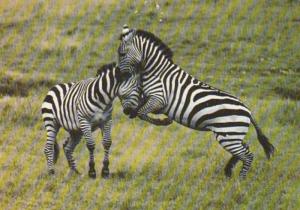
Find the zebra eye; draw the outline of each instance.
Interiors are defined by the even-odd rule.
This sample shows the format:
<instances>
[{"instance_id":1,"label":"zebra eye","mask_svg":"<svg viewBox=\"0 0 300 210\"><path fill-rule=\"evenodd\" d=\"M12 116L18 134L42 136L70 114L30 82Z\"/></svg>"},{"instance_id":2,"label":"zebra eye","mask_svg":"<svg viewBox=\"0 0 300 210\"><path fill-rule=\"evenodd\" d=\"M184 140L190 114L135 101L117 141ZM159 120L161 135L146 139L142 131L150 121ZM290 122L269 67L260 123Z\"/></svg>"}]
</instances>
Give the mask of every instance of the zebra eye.
<instances>
[{"instance_id":1,"label":"zebra eye","mask_svg":"<svg viewBox=\"0 0 300 210\"><path fill-rule=\"evenodd\" d=\"M119 52L119 55L122 57L126 55L126 53L124 52Z\"/></svg>"},{"instance_id":2,"label":"zebra eye","mask_svg":"<svg viewBox=\"0 0 300 210\"><path fill-rule=\"evenodd\" d=\"M123 46L122 48L121 45L118 49L118 54L121 56L125 56L126 54L126 52Z\"/></svg>"},{"instance_id":3,"label":"zebra eye","mask_svg":"<svg viewBox=\"0 0 300 210\"><path fill-rule=\"evenodd\" d=\"M130 78L131 77L131 73L127 72L121 72L120 77L121 80L124 81Z\"/></svg>"}]
</instances>

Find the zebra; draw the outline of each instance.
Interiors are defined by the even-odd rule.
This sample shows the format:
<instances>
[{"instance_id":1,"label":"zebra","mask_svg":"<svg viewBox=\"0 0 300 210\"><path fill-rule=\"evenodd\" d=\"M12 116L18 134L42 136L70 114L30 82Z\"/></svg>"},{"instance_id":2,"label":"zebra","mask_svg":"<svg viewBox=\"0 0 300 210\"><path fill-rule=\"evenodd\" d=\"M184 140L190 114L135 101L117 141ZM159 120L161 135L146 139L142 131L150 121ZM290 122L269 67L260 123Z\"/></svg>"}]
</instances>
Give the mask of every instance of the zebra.
<instances>
[{"instance_id":1,"label":"zebra","mask_svg":"<svg viewBox=\"0 0 300 210\"><path fill-rule=\"evenodd\" d=\"M68 162L71 172L79 175L73 155L73 151L83 135L86 140L86 145L89 151L89 177L96 178L96 172L94 166L94 154L95 144L92 136L92 132L99 128L101 129L103 138L102 143L104 150L104 154L103 165L101 175L105 178L109 178L109 151L112 143L111 138L112 116L112 104L115 97L118 96L124 109L128 107L137 107L140 99L140 91L138 75L123 73L116 67L116 63L111 63L102 66L98 71L97 77L87 79L77 82L58 84L51 88L43 101L41 110L45 128L47 132L47 140L44 151L47 160L48 174L54 174L53 164L58 160L59 148L56 138L58 132L61 126L69 133L69 135L63 145L64 152ZM153 119L149 117L148 120L155 125L165 125L165 121L157 119Z\"/></svg>"},{"instance_id":2,"label":"zebra","mask_svg":"<svg viewBox=\"0 0 300 210\"><path fill-rule=\"evenodd\" d=\"M183 70L172 61L173 53L170 48L151 32L138 29L131 29L125 24L120 37L121 41L118 50L118 66L122 72L138 72L141 76L141 82L142 90L146 101L144 105L138 108L133 107L124 109L124 113L132 118L137 116L143 120L147 120L147 113L158 113L165 114L169 118L170 122L173 120L180 124L193 129L201 131L212 131L220 145L232 155L225 167L225 174L228 178L232 176L232 170L238 161L242 161L243 165L240 174L240 178L245 178L253 160L253 154L250 152L249 147L243 140L251 122L256 130L258 139L263 148L268 159L273 155L275 149L261 130L247 106L236 97L226 92L211 86L198 80Z\"/></svg>"}]
</instances>

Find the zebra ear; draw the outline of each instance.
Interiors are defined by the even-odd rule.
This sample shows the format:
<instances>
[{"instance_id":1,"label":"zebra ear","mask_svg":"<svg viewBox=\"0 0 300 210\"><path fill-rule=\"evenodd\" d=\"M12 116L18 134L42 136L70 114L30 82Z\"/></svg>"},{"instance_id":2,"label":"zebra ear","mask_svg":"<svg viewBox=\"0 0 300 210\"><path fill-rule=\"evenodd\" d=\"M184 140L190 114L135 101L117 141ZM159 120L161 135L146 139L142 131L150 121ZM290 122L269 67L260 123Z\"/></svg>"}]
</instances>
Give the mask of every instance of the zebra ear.
<instances>
[{"instance_id":1,"label":"zebra ear","mask_svg":"<svg viewBox=\"0 0 300 210\"><path fill-rule=\"evenodd\" d=\"M129 28L127 24L124 24L122 30L122 35L127 35L125 34L129 33Z\"/></svg>"},{"instance_id":2,"label":"zebra ear","mask_svg":"<svg viewBox=\"0 0 300 210\"><path fill-rule=\"evenodd\" d=\"M124 36L125 36L129 33L129 29L127 24L124 24L122 28L122 31L120 36L119 39L122 40Z\"/></svg>"},{"instance_id":3,"label":"zebra ear","mask_svg":"<svg viewBox=\"0 0 300 210\"><path fill-rule=\"evenodd\" d=\"M131 29L127 26L129 25L124 24L126 25L123 25L122 31L120 36L119 38L121 41L126 40L124 41L129 41L134 35L136 30L135 29Z\"/></svg>"}]
</instances>

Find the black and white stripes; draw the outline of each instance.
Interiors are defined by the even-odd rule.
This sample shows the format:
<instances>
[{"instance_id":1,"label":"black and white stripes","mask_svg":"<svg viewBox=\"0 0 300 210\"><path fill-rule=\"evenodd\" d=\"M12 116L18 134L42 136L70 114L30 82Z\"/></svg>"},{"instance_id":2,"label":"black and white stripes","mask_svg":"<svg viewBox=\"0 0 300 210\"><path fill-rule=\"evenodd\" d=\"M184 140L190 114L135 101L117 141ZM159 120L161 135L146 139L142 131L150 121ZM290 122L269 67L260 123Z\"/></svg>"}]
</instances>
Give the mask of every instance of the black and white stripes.
<instances>
[{"instance_id":1,"label":"black and white stripes","mask_svg":"<svg viewBox=\"0 0 300 210\"><path fill-rule=\"evenodd\" d=\"M274 148L263 134L255 122L249 110L240 100L226 92L212 87L199 81L184 71L172 61L172 51L158 38L146 31L132 29L124 28L125 33L121 37L121 43L118 50L119 60L119 66L122 72L137 72L141 73L141 77L143 93L146 98L146 102L142 107L137 110L133 108L130 113L131 117L138 116L142 119L147 120L147 113L162 113L167 115L170 120L174 120L183 125L198 130L209 131L213 131L218 141L232 156L225 169L226 175L231 176L232 169L239 159L243 162L243 167L240 173L240 177L245 177L253 159L253 154L249 151L249 147L242 142L247 132L251 121L255 126L259 140L265 150L268 157L274 152Z\"/></svg>"},{"instance_id":2,"label":"black and white stripes","mask_svg":"<svg viewBox=\"0 0 300 210\"><path fill-rule=\"evenodd\" d=\"M70 167L72 171L78 173L75 162L72 155L75 148L83 135L86 140L86 144L90 154L89 165L89 176L95 178L96 174L94 167L94 153L95 143L92 136L92 132L99 127L102 130L103 138L102 144L105 152L102 171L102 176L107 177L109 174L109 150L111 145L112 105L113 101L116 96L120 98L123 108L126 110L127 106L134 107L138 106L140 93L137 76L125 73L121 73L114 63L102 66L97 77L88 79L75 83L66 83L56 85L50 89L43 102L42 107L42 115L47 133L47 140L44 151L47 159L48 169L50 174L54 173L53 164L56 162L58 154L58 145L56 142L56 136L61 126L70 134L64 144L64 151Z\"/></svg>"}]
</instances>

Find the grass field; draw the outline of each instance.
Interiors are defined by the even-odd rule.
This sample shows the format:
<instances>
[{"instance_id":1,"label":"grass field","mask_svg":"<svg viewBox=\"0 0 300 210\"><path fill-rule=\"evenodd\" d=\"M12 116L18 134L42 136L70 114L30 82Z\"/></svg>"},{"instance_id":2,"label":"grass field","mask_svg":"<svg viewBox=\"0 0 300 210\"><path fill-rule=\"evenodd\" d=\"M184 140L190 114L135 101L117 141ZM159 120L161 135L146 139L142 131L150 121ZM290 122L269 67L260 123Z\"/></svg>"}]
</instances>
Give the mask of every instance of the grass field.
<instances>
[{"instance_id":1,"label":"grass field","mask_svg":"<svg viewBox=\"0 0 300 210\"><path fill-rule=\"evenodd\" d=\"M0 190L0 209L189 209L299 209L300 205L300 15L300 2L295 0L262 0L204 1L200 3L194 0L180 1L95 1L63 0L58 1L20 0L1 0L0 7ZM241 165L236 168L232 179L225 178L223 169L230 155L218 145L211 133L193 131L174 123L168 127L155 127L137 119L129 120L123 113L118 99L114 105L111 162L111 178L107 180L100 178L103 152L99 131L94 133L96 140L96 168L98 175L96 180L89 179L87 173L88 152L82 140L74 155L83 176L68 177L69 170L62 149L54 177L48 177L43 149L46 140L40 113L41 103L49 88L56 83L80 80L95 75L98 67L105 63L116 61L119 34L124 23L132 27L148 30L160 37L174 52L174 61L187 71L206 83L232 93L242 99L251 109L264 132L277 149L273 160L267 161L257 140L255 130L251 128L246 140L255 156L254 162L246 180L239 182L238 175ZM61 131L58 137L60 147L68 133Z\"/></svg>"}]
</instances>

